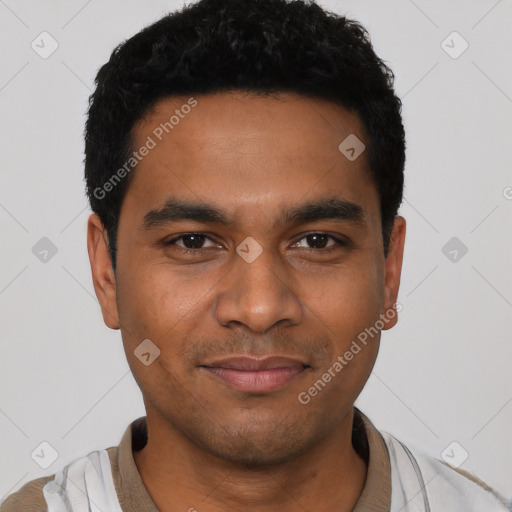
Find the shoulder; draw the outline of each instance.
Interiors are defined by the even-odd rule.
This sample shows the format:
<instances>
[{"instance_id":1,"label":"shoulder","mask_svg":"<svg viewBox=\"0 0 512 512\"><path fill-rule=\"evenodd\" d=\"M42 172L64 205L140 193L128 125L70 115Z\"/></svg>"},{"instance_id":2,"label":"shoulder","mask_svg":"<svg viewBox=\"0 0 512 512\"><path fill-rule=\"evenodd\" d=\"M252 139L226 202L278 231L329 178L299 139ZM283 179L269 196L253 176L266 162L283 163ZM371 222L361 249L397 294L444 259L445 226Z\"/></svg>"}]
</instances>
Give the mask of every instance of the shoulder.
<instances>
[{"instance_id":1,"label":"shoulder","mask_svg":"<svg viewBox=\"0 0 512 512\"><path fill-rule=\"evenodd\" d=\"M54 479L55 475L49 475L51 476L42 477L28 482L21 487L18 491L11 494L3 501L0 504L0 512L45 512L47 508L43 493L43 488L45 484Z\"/></svg>"},{"instance_id":2,"label":"shoulder","mask_svg":"<svg viewBox=\"0 0 512 512\"><path fill-rule=\"evenodd\" d=\"M17 491L5 497L3 501L0 501L0 512L47 512L48 506L45 497L43 489L47 483L55 480L57 475L60 474L74 464L88 460L92 456L100 452L91 452L88 456L80 458L67 464L60 472L32 480L26 483ZM110 462L111 470L117 469L117 457L118 447L110 447L103 450L108 454L108 458Z\"/></svg>"},{"instance_id":3,"label":"shoulder","mask_svg":"<svg viewBox=\"0 0 512 512\"><path fill-rule=\"evenodd\" d=\"M390 434L382 432L382 436L385 441L390 458L392 481L396 490L397 499L404 501L415 500L427 502L433 512L440 510L459 510L467 512L510 512L512 509L507 506L505 499L489 486L470 473L450 465L425 453L413 446L407 446Z\"/></svg>"}]
</instances>

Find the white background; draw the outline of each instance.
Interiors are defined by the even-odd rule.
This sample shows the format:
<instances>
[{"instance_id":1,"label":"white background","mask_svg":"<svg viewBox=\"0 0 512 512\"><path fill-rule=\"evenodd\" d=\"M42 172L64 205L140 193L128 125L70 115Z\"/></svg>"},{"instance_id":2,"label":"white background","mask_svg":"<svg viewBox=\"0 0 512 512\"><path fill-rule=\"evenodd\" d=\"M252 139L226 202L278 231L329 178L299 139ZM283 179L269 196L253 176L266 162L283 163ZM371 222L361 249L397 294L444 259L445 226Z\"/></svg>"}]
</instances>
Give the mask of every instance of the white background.
<instances>
[{"instance_id":1,"label":"white background","mask_svg":"<svg viewBox=\"0 0 512 512\"><path fill-rule=\"evenodd\" d=\"M510 330L512 314L512 199L512 138L511 0L321 1L321 5L359 20L369 30L376 52L395 70L397 94L402 97L407 140L405 200L400 212L408 221L400 299L403 307L397 327L383 333L381 351L375 370L357 404L377 426L437 457L455 440L470 454L461 467L475 474L512 500L512 351ZM92 284L86 246L86 221L89 213L83 181L83 130L88 96L92 92L94 75L117 44L183 3L167 1L46 1L0 0L0 131L1 150L0 224L1 228L0 275L1 346L0 377L0 498L16 490L29 480L54 473L65 464L96 449L117 445L128 423L145 413L141 396L128 368L119 333L104 326ZM42 31L48 31L60 46L48 59L42 59L30 46ZM41 469L30 456L43 440L58 451L58 459L46 469ZM440 45L455 30L470 44L467 50L455 60ZM44 264L31 251L41 237L48 237L59 251ZM468 253L453 263L441 250L455 236L468 248ZM452 37L447 43L457 50L462 42Z\"/></svg>"}]
</instances>

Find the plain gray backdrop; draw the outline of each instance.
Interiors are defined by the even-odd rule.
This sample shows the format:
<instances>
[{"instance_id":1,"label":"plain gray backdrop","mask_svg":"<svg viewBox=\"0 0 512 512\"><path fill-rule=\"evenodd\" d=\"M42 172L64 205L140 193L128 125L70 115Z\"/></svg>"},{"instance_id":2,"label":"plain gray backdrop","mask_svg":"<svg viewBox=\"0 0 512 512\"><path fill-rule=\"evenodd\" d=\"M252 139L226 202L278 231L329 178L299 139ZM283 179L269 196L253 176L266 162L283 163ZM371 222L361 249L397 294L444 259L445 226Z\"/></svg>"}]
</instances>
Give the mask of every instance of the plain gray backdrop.
<instances>
[{"instance_id":1,"label":"plain gray backdrop","mask_svg":"<svg viewBox=\"0 0 512 512\"><path fill-rule=\"evenodd\" d=\"M377 364L357 404L378 427L438 458L448 455L512 500L512 379L511 375L512 251L512 136L511 0L396 0L319 1L323 7L359 20L369 31L376 51L395 71L397 93L402 99L407 141L405 199L400 212L408 221L400 297L403 307L397 327L384 332ZM0 367L0 498L16 490L29 480L56 472L69 462L96 449L117 445L128 423L145 413L141 395L129 370L118 331L105 327L93 289L86 247L86 220L90 213L83 187L83 132L87 102L96 72L117 44L183 3L172 1L0 0L0 107L1 175L0 198L1 253L0 272L1 352ZM58 454L49 467L41 468L34 453L53 453L46 443Z\"/></svg>"}]
</instances>

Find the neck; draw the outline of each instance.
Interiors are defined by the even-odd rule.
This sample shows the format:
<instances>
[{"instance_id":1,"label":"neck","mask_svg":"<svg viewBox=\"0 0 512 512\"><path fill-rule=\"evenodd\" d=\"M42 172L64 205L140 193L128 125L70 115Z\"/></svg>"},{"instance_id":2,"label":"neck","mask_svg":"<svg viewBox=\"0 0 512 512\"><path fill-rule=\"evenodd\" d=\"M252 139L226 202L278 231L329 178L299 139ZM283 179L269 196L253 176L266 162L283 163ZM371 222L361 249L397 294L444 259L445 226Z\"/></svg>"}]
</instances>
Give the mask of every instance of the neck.
<instances>
[{"instance_id":1,"label":"neck","mask_svg":"<svg viewBox=\"0 0 512 512\"><path fill-rule=\"evenodd\" d=\"M352 440L353 409L339 424L335 430L309 451L291 461L268 467L248 468L217 457L196 446L157 415L147 414L148 442L143 449L134 453L134 459L144 484L159 511L170 512L182 510L204 512L223 512L227 510L252 510L260 512L319 510L325 511L348 512L352 511L364 487L367 469L366 464L353 448Z\"/></svg>"}]
</instances>

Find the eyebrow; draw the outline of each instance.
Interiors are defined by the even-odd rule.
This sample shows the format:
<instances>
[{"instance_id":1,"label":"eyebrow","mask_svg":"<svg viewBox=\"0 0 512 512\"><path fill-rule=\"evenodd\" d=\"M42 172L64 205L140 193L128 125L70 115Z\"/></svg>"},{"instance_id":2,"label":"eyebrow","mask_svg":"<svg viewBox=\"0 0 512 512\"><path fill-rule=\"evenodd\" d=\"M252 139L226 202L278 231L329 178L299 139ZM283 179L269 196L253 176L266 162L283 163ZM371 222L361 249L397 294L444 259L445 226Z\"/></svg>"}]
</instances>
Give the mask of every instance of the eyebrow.
<instances>
[{"instance_id":1,"label":"eyebrow","mask_svg":"<svg viewBox=\"0 0 512 512\"><path fill-rule=\"evenodd\" d=\"M335 197L330 197L305 203L301 205L288 207L281 214L274 227L278 224L304 223L322 220L332 220L350 223L362 228L366 226L365 211L363 207L356 203ZM183 200L170 196L161 208L148 211L143 218L142 229L147 230L172 222L190 220L202 223L208 223L219 224L227 226L235 224L235 220L231 215L212 204Z\"/></svg>"}]
</instances>

